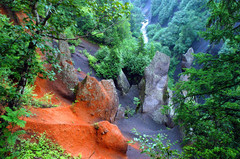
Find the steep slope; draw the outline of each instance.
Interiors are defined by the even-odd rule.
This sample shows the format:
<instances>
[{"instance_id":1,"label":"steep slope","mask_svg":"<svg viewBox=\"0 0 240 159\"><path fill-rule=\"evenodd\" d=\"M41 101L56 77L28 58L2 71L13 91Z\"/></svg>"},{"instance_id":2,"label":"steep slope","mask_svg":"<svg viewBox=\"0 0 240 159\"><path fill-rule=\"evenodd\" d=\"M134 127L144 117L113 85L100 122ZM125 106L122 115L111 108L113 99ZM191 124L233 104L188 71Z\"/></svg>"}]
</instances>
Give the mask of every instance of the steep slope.
<instances>
[{"instance_id":1,"label":"steep slope","mask_svg":"<svg viewBox=\"0 0 240 159\"><path fill-rule=\"evenodd\" d=\"M61 105L61 106L54 108L32 108L30 109L34 116L23 119L27 122L24 129L28 132L33 132L41 133L46 132L47 136L60 145L69 153L75 156L82 154L83 158L126 158L126 154L127 144L125 139L116 125L111 124L107 121L100 121L91 115L82 107L82 109L76 113L73 110L72 102L71 97L68 93L66 88L60 80L57 80L53 82L46 80L42 79L38 79L35 83L36 87L35 93L39 95L40 98L44 93L50 92L54 94L53 103Z\"/></svg>"}]
</instances>

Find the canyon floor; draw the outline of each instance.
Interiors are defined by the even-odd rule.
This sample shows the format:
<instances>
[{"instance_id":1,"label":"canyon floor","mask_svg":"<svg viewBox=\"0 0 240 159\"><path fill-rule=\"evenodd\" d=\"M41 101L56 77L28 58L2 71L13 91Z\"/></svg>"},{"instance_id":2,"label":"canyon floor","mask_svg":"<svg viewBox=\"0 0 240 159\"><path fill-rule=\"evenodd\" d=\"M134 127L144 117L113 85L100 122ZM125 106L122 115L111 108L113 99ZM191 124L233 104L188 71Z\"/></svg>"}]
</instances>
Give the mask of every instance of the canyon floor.
<instances>
[{"instance_id":1,"label":"canyon floor","mask_svg":"<svg viewBox=\"0 0 240 159\"><path fill-rule=\"evenodd\" d=\"M172 147L172 148L181 151L181 147L179 143L181 142L181 139L180 132L177 126L172 129L168 129L165 125L158 124L154 121L152 119L149 114L143 113L135 113L134 115L128 118L123 118L115 121L115 123L121 131L126 138L131 139L135 137L136 137L132 131L130 131L134 128L139 132L142 134L153 135L157 135L158 133L165 134L167 135L169 140L173 143L177 141L179 142ZM88 41L83 39L81 44L81 48L80 46L76 47L76 52L72 55L72 59L74 62L74 66L76 69L80 67L83 73L78 73L79 81L83 80L85 76L82 74L86 74L91 72L91 76L92 76L96 77L99 81L102 78L97 77L95 71L90 67L88 63L88 59L86 58L82 52L82 51L86 49L91 55L95 54L99 48L96 44L92 44L92 43ZM135 106L133 102L134 97L138 97L139 96L139 92L136 86L133 85L130 90L127 94L123 96L119 90L118 92L119 102L121 106L127 109L129 108L133 110L136 108L136 104ZM144 154L141 154L139 150L134 148L130 146L128 146L127 156L129 159L146 158L150 158Z\"/></svg>"}]
</instances>

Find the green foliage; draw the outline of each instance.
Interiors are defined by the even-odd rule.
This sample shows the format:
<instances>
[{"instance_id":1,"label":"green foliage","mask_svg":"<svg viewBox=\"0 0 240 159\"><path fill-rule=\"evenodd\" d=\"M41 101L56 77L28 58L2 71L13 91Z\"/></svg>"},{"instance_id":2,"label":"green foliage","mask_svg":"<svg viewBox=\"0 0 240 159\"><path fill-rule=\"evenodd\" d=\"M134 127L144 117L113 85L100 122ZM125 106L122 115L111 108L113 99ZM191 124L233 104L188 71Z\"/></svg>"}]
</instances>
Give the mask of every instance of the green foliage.
<instances>
[{"instance_id":1,"label":"green foliage","mask_svg":"<svg viewBox=\"0 0 240 159\"><path fill-rule=\"evenodd\" d=\"M177 114L176 121L178 121L184 129L185 137L184 139L186 143L192 143L184 147L184 154L186 158L239 158L240 151L239 147L240 141L239 130L240 132L240 111L239 107L240 103L240 74L239 70L240 52L239 26L240 6L239 2L234 0L226 1L222 0L218 1L210 0L209 5L211 13L208 22L207 30L203 34L206 38L213 42L217 42L222 41L228 44L230 51L224 52L223 51L218 55L214 56L204 53L200 53L195 56L198 64L202 66L202 67L198 69L194 68L188 69L182 74L189 75L189 81L181 82L177 84L175 89L176 93L175 103L177 103ZM203 101L198 103L195 100L196 98ZM182 91L186 91L187 95L183 95Z\"/></svg>"},{"instance_id":2,"label":"green foliage","mask_svg":"<svg viewBox=\"0 0 240 159\"><path fill-rule=\"evenodd\" d=\"M144 21L144 17L140 8L134 7L131 11L131 17L130 22L131 26L131 30L134 37L139 37L141 35L140 30L142 26L141 23L142 22Z\"/></svg>"},{"instance_id":3,"label":"green foliage","mask_svg":"<svg viewBox=\"0 0 240 159\"><path fill-rule=\"evenodd\" d=\"M22 128L24 127L26 122L18 118L31 115L30 114L27 110L23 108L19 109L12 110L11 108L7 107L5 107L6 114L0 116L5 121L1 123L0 122L0 127L2 131L1 134L0 139L0 156L4 156L9 152L13 151L15 143L18 138L18 136L24 133L26 132L22 130L21 130L13 132L12 128L13 128L16 126L18 126ZM11 124L7 129L7 127L11 122Z\"/></svg>"},{"instance_id":4,"label":"green foliage","mask_svg":"<svg viewBox=\"0 0 240 159\"><path fill-rule=\"evenodd\" d=\"M232 154L236 156L240 152L237 145L240 143L238 133L240 129L239 99L238 98L240 94L239 79L239 71L231 71L234 70L238 70L239 66L238 62L240 58L239 54L233 53L235 54L222 54L218 57L213 57L207 54L202 54L196 55L196 58L199 63L203 65L203 69L187 69L184 74L190 74L190 81L181 83L176 86L177 99L174 100L179 104L177 111L177 119L184 127L186 136L185 138L186 142L194 142L186 151L186 155L195 154L209 158L214 158L213 154L217 154L217 156L224 156L227 158L231 158ZM206 98L204 104L195 103L194 100L195 96L201 99ZM188 92L187 96L183 96L181 93L182 89Z\"/></svg>"},{"instance_id":5,"label":"green foliage","mask_svg":"<svg viewBox=\"0 0 240 159\"><path fill-rule=\"evenodd\" d=\"M143 41L137 41L137 39L133 38L127 38L123 40L123 42L113 48L110 48L105 46L100 49L96 54L96 58L97 58L99 63L94 66L93 68L97 71L99 75L101 75L105 78L111 78L115 77L116 78L119 73L121 68L125 69L128 77L129 77L131 81L139 81L143 74L145 68L150 62L155 53L155 49L153 45L146 46L146 48L142 38L139 38ZM150 49L145 49L148 47L150 47ZM115 54L114 56L110 54ZM117 58L114 57L117 56Z\"/></svg>"},{"instance_id":6,"label":"green foliage","mask_svg":"<svg viewBox=\"0 0 240 159\"><path fill-rule=\"evenodd\" d=\"M75 39L75 37L77 33L76 28L72 27L70 27L66 28L66 30L64 31L64 35L66 35L66 38L69 39ZM70 46L70 47L77 46L81 43L81 39L78 39L74 40L68 40L68 44L69 43L72 45L74 46ZM70 50L71 52L71 49L69 48ZM76 51L72 52L73 53ZM75 47L74 48L75 51Z\"/></svg>"},{"instance_id":7,"label":"green foliage","mask_svg":"<svg viewBox=\"0 0 240 159\"><path fill-rule=\"evenodd\" d=\"M171 57L171 61L169 71L169 76L170 80L169 81L170 85L173 85L174 81L173 80L173 76L177 65L180 61L179 60L182 54L186 52L192 45L193 41L197 40L199 36L198 32L203 30L207 19L208 13L206 6L206 0L201 1L199 0L184 0L180 1L174 0L170 1L164 0L152 0L152 6L151 10L152 15L151 20L153 24L147 25L147 32L149 39L153 44L155 50L162 52Z\"/></svg>"},{"instance_id":8,"label":"green foliage","mask_svg":"<svg viewBox=\"0 0 240 159\"><path fill-rule=\"evenodd\" d=\"M87 1L84 3L82 3L83 7L83 12L84 12L80 17L76 19L77 23L78 30L81 34L85 35L90 38L90 39L99 43L102 43L113 46L119 43L127 34L124 34L129 31L130 27L127 21L127 18L130 13L129 10L129 3L123 3L117 0L97 0L95 1Z\"/></svg>"},{"instance_id":9,"label":"green foliage","mask_svg":"<svg viewBox=\"0 0 240 159\"><path fill-rule=\"evenodd\" d=\"M153 24L149 25L147 29L150 40L159 41L163 46L167 46L171 52L171 56L178 56L181 54L185 53L192 43L195 40L199 37L198 32L203 30L207 17L206 4L206 0L201 1L197 0L182 0L178 6L178 1L154 0L152 6L152 10L153 20L157 15L159 24ZM167 23L168 25L163 28L160 26ZM174 7L177 11L173 14Z\"/></svg>"},{"instance_id":10,"label":"green foliage","mask_svg":"<svg viewBox=\"0 0 240 159\"><path fill-rule=\"evenodd\" d=\"M178 6L178 1L176 0L170 0L172 1L164 0L153 0L152 3L152 15L155 19L156 16L158 19L159 24L162 25L167 22L168 22L171 17L172 17L174 12L173 13L174 9Z\"/></svg>"},{"instance_id":11,"label":"green foliage","mask_svg":"<svg viewBox=\"0 0 240 159\"><path fill-rule=\"evenodd\" d=\"M41 108L46 108L55 107L59 106L52 103L52 99L54 95L50 92L45 94L40 98L36 98L37 96L37 94L34 94L34 92L35 86L33 86L27 85L25 88L24 94L22 95L21 100L22 101L22 105L29 107L34 106L32 107Z\"/></svg>"},{"instance_id":12,"label":"green foliage","mask_svg":"<svg viewBox=\"0 0 240 159\"><path fill-rule=\"evenodd\" d=\"M34 32L36 28L31 20L25 22L25 26L18 25L14 25L10 24L8 19L5 16L1 15L0 18L1 29L0 33L1 41L0 49L1 49L0 53L1 65L0 63L1 68L1 72L4 76L4 80L9 82L9 87L13 87L15 85L16 88L11 88L16 90L9 95L6 87L2 87L4 94L0 95L9 98L5 98L5 102L9 103L11 107L20 105L20 99L25 90L25 86L29 83L29 84L33 83L38 73L41 73L43 77L48 76L51 80L55 74L53 71L44 69L43 64L48 62L52 63L52 67L57 67L55 58L51 58L57 53L55 51L45 44L45 40L43 40L41 36ZM40 56L36 54L36 50L37 46L43 52L48 59L48 61L41 61ZM31 35L24 30L29 28Z\"/></svg>"},{"instance_id":13,"label":"green foliage","mask_svg":"<svg viewBox=\"0 0 240 159\"><path fill-rule=\"evenodd\" d=\"M44 99L32 100L32 96L29 94L32 90L28 85L32 84L39 73L43 78L47 77L52 80L55 73L51 70L44 69L44 63L50 63L53 68L58 67L56 59L56 55L57 51L50 46L46 45L47 37L55 39L59 39L59 35L64 32L67 34L67 38L75 38L76 35L81 36L94 36L97 38L104 38L104 40L115 45L120 41L127 36L130 29L130 25L127 21L129 3L123 4L116 0L99 0L95 1L75 0L49 1L39 1L17 0L13 1L7 0L2 0L0 3L6 5L9 10L16 11L23 11L28 17L23 20L24 25L20 24L16 20L14 25L10 23L8 18L0 14L0 91L0 106L6 106L6 113L0 117L0 152L1 157L8 157L5 152L10 152L11 157L28 158L38 157L45 158L65 158L60 154L60 150L56 151L53 149L48 149L52 146L46 145L47 140L40 138L38 144L30 143L30 141L24 141L20 143L20 147L14 147L15 142L20 131L13 133L8 130L16 125L24 128L25 122L19 119L20 116L28 115L25 110L21 107L25 104L33 105L37 106L51 103L52 94L47 94ZM35 52L38 48L45 56L47 60L42 61L40 56ZM80 26L86 26L86 24L93 24L85 31L76 29ZM91 56L89 56L89 60L92 65L97 61ZM68 42L76 46L78 46L80 41L71 41ZM91 21L87 21L85 17L90 17ZM83 18L83 23L79 23L79 20ZM72 46L71 52L74 52L74 46ZM109 59L114 59L111 53ZM13 11L13 17L17 18ZM113 35L110 39L107 35ZM110 60L105 61L110 64ZM69 156L64 157L69 159Z\"/></svg>"},{"instance_id":14,"label":"green foliage","mask_svg":"<svg viewBox=\"0 0 240 159\"><path fill-rule=\"evenodd\" d=\"M133 139L133 142L131 139L130 143L132 143L132 144L137 142L140 143L140 147L141 153L143 153L147 154L150 158L155 159L162 159L177 158L180 156L179 152L176 150L172 150L171 148L176 142L175 143L171 143L170 140L167 140L167 135L161 134L156 135L158 136L150 136L145 134L141 135L135 128L131 131L138 137Z\"/></svg>"},{"instance_id":15,"label":"green foliage","mask_svg":"<svg viewBox=\"0 0 240 159\"><path fill-rule=\"evenodd\" d=\"M139 98L135 97L134 97L133 101L134 99L133 104L135 104L136 106L135 112L137 113L139 110L141 106L141 100Z\"/></svg>"},{"instance_id":16,"label":"green foliage","mask_svg":"<svg viewBox=\"0 0 240 159\"><path fill-rule=\"evenodd\" d=\"M54 95L54 93L53 95L50 91L49 93L44 94L44 96L40 98L36 98L32 99L34 101L32 102L34 107L47 108L55 107L60 106L52 103L52 99Z\"/></svg>"},{"instance_id":17,"label":"green foliage","mask_svg":"<svg viewBox=\"0 0 240 159\"><path fill-rule=\"evenodd\" d=\"M143 34L141 34L138 40L138 48L137 52L138 54L142 54L145 55L146 50L145 49L145 45L144 41Z\"/></svg>"},{"instance_id":18,"label":"green foliage","mask_svg":"<svg viewBox=\"0 0 240 159\"><path fill-rule=\"evenodd\" d=\"M151 59L155 53L153 49L146 49L144 46L146 45L140 41L136 41L138 40L134 38L128 38L130 39L125 39L121 45L119 45L119 49L121 50L122 54L122 63L124 71L131 82L139 82L139 81L142 76L144 72L145 67L150 63Z\"/></svg>"},{"instance_id":19,"label":"green foliage","mask_svg":"<svg viewBox=\"0 0 240 159\"><path fill-rule=\"evenodd\" d=\"M227 39L218 53L218 54L222 54L222 53L226 54L231 53L229 54L234 53L234 47L231 47L230 42L230 41L231 40Z\"/></svg>"},{"instance_id":20,"label":"green foliage","mask_svg":"<svg viewBox=\"0 0 240 159\"><path fill-rule=\"evenodd\" d=\"M76 70L79 72L81 72L81 68L80 67Z\"/></svg>"},{"instance_id":21,"label":"green foliage","mask_svg":"<svg viewBox=\"0 0 240 159\"><path fill-rule=\"evenodd\" d=\"M99 123L97 122L93 124L94 127L97 131L99 128Z\"/></svg>"},{"instance_id":22,"label":"green foliage","mask_svg":"<svg viewBox=\"0 0 240 159\"><path fill-rule=\"evenodd\" d=\"M136 105L139 105L141 103L139 98L135 97L134 96L134 101L132 102Z\"/></svg>"},{"instance_id":23,"label":"green foliage","mask_svg":"<svg viewBox=\"0 0 240 159\"><path fill-rule=\"evenodd\" d=\"M101 61L107 56L110 54L110 49L106 46L102 46L104 47L100 47L102 48L100 49L96 52L95 57L100 61Z\"/></svg>"},{"instance_id":24,"label":"green foliage","mask_svg":"<svg viewBox=\"0 0 240 159\"><path fill-rule=\"evenodd\" d=\"M122 67L121 59L121 51L120 53L118 49L112 48L114 49L110 49L110 53L98 64L97 63L96 69L97 75L104 77L106 79L116 79L120 72Z\"/></svg>"},{"instance_id":25,"label":"green foliage","mask_svg":"<svg viewBox=\"0 0 240 159\"><path fill-rule=\"evenodd\" d=\"M71 53L75 53L75 46L73 45L68 47L70 48L69 49Z\"/></svg>"},{"instance_id":26,"label":"green foliage","mask_svg":"<svg viewBox=\"0 0 240 159\"><path fill-rule=\"evenodd\" d=\"M113 48L111 49L105 46L104 46L96 53L96 57L93 56L88 53L86 53L84 54L88 57L89 65L93 68L94 68L97 73L97 75L106 79L116 79L119 74L122 67L121 60L121 54L118 49Z\"/></svg>"},{"instance_id":27,"label":"green foliage","mask_svg":"<svg viewBox=\"0 0 240 159\"><path fill-rule=\"evenodd\" d=\"M84 55L88 58L89 64L92 68L95 68L95 65L97 62L99 60L92 55L86 51L84 51Z\"/></svg>"},{"instance_id":28,"label":"green foliage","mask_svg":"<svg viewBox=\"0 0 240 159\"><path fill-rule=\"evenodd\" d=\"M133 116L135 112L135 110L134 109L129 107L130 106L127 106L124 112L124 115L127 120L128 118Z\"/></svg>"},{"instance_id":29,"label":"green foliage","mask_svg":"<svg viewBox=\"0 0 240 159\"><path fill-rule=\"evenodd\" d=\"M151 60L148 55L144 56L143 54L136 55L138 54L130 54L126 55L125 53L125 56L123 60L124 69L126 70L129 75L134 79L131 80L135 81L133 80L138 80L143 76L145 67L149 65L148 64L152 61Z\"/></svg>"},{"instance_id":30,"label":"green foliage","mask_svg":"<svg viewBox=\"0 0 240 159\"><path fill-rule=\"evenodd\" d=\"M18 143L16 146L16 147L12 153L12 155L14 155L18 157L19 158L25 159L32 158L38 158L47 159L51 158L60 159L81 159L81 155L80 155L77 157L71 157L71 155L66 153L65 152L60 146L52 142L50 139L46 138L46 136L43 132L43 134L39 136L33 135L35 136L31 136L31 138L26 140L27 139L20 139L19 145ZM34 140L34 142L30 141L33 140Z\"/></svg>"}]
</instances>

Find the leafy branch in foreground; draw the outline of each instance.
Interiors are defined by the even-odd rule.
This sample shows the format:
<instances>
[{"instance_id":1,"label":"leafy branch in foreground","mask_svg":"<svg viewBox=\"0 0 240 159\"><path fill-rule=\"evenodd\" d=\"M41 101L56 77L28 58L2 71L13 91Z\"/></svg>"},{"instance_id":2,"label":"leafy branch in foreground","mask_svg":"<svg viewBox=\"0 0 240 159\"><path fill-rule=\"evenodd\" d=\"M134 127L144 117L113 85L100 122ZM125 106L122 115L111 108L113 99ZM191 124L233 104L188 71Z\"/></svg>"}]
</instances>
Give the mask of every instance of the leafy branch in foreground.
<instances>
[{"instance_id":1,"label":"leafy branch in foreground","mask_svg":"<svg viewBox=\"0 0 240 159\"><path fill-rule=\"evenodd\" d=\"M25 133L25 131L23 130L14 131L13 128L16 126L18 126L22 128L24 127L26 122L18 118L25 116L29 116L31 114L27 110L23 108L15 110L10 109L12 108L6 107L5 110L6 111L5 115L1 115L0 117L5 120L4 121L3 123L0 123L0 127L2 131L0 135L0 156L5 156L7 152L8 153L13 151L15 147L14 148L17 138L18 140L18 136ZM15 155L14 157L16 157Z\"/></svg>"},{"instance_id":2,"label":"leafy branch in foreground","mask_svg":"<svg viewBox=\"0 0 240 159\"><path fill-rule=\"evenodd\" d=\"M194 68L187 69L182 75L189 75L189 81L179 82L175 88L176 94L174 101L177 105L176 113L177 111L176 122L180 123L184 131L185 137L185 143L189 143L184 148L184 158L240 158L240 137L239 133L240 129L240 68L239 64L240 58L240 28L238 27L240 14L240 5L239 1L231 0L227 1L221 0L219 1L211 0L208 3L211 15L208 21L207 30L203 34L206 39L216 43L222 41L228 43L229 51L222 52L215 56L208 54L200 53L195 55L196 61L202 67L198 69ZM188 95L183 95L181 91L186 91Z\"/></svg>"}]
</instances>

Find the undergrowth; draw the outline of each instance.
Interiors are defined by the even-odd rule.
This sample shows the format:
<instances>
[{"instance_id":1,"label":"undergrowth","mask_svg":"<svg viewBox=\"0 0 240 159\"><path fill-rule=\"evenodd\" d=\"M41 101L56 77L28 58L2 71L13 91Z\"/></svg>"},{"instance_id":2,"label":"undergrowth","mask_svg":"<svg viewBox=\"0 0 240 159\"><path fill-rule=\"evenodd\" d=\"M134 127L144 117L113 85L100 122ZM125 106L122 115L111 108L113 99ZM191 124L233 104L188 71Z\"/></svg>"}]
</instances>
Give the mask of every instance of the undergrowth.
<instances>
[{"instance_id":1,"label":"undergrowth","mask_svg":"<svg viewBox=\"0 0 240 159\"><path fill-rule=\"evenodd\" d=\"M176 144L176 142L172 144L170 140L167 140L167 135L163 134L159 134L152 136L144 134L142 136L135 128L131 131L138 137L136 137L132 140L129 141L130 144L135 144L136 142L140 143L140 147L141 153L143 153L147 155L152 159L164 159L177 158L181 158L180 153L178 150L172 149L172 146Z\"/></svg>"},{"instance_id":2,"label":"undergrowth","mask_svg":"<svg viewBox=\"0 0 240 159\"><path fill-rule=\"evenodd\" d=\"M52 99L54 95L53 93L49 92L43 95L45 96L38 98L33 98L37 96L38 95L34 93L35 86L33 86L27 85L25 89L25 91L22 98L23 102L23 105L36 107L39 108L47 108L60 106L52 103Z\"/></svg>"},{"instance_id":3,"label":"undergrowth","mask_svg":"<svg viewBox=\"0 0 240 159\"><path fill-rule=\"evenodd\" d=\"M6 158L11 158L15 156L17 156L17 158L26 159L33 159L37 158L46 159L81 159L81 154L77 157L72 157L71 154L67 154L64 149L63 149L57 144L53 143L50 139L46 138L46 134L44 133L39 136L35 135L32 135L31 138L27 139L20 139L18 143L17 145L16 143L15 149L11 152L11 156L10 156Z\"/></svg>"}]
</instances>

